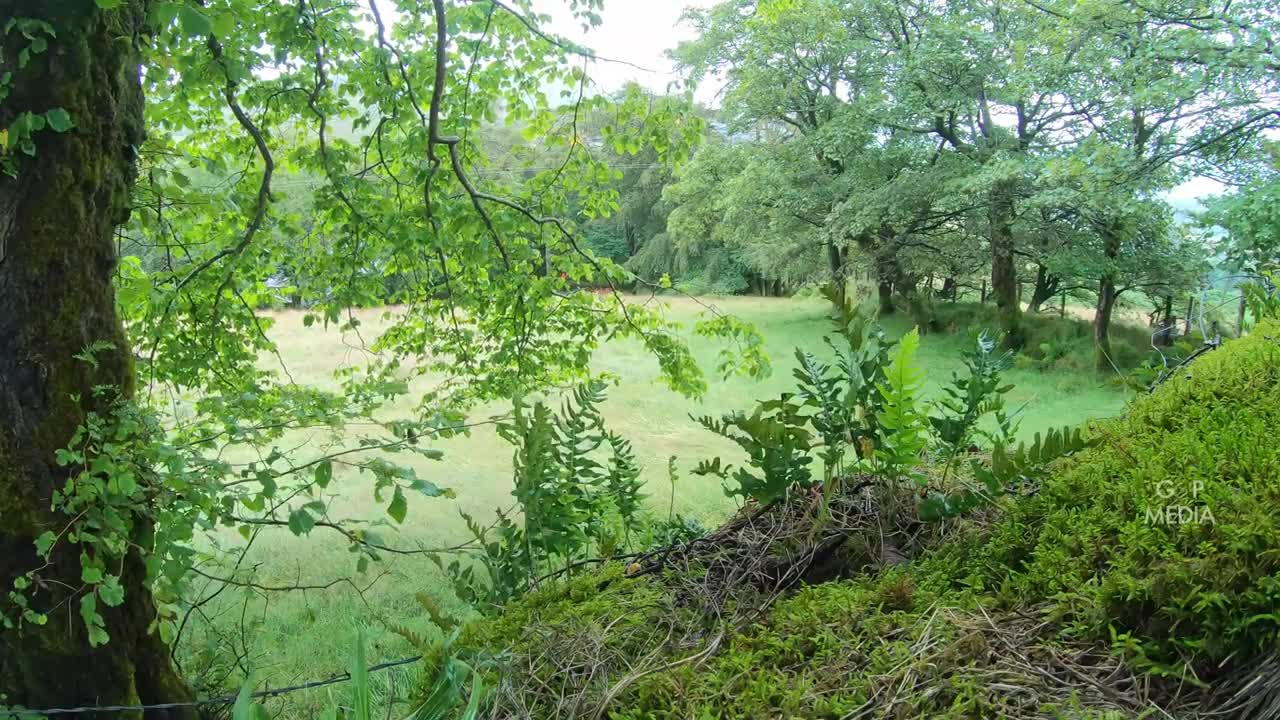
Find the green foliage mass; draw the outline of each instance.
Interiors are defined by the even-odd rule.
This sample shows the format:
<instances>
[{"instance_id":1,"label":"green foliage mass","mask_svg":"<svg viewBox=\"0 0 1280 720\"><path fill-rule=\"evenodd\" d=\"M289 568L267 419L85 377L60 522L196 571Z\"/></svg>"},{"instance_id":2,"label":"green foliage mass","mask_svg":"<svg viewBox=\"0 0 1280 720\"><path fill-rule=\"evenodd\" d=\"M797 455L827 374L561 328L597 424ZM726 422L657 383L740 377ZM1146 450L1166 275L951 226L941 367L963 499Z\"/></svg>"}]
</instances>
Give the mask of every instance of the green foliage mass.
<instances>
[{"instance_id":1,"label":"green foliage mass","mask_svg":"<svg viewBox=\"0 0 1280 720\"><path fill-rule=\"evenodd\" d=\"M1027 494L1007 498L994 518L961 522L948 539L911 563L867 575L803 588L773 605L758 622L734 629L713 654L688 663L699 648L664 648L661 638L636 630L650 626L697 628L709 620L692 614L653 576L629 580L620 566L517 601L499 619L471 628L465 640L483 651L517 659L551 637L591 637L613 650L652 669L633 678L615 663L592 681L599 691L630 679L608 708L611 718L842 718L873 706L883 716L961 718L1013 716L1096 718L1140 717L1142 711L1090 693L1088 685L1074 678L1059 688L1034 669L1019 676L1008 662L1019 654L1049 671L1064 650L1107 672L1137 676L1143 683L1212 683L1274 649L1280 625L1275 542L1280 526L1273 510L1280 498L1280 449L1268 438L1280 424L1280 324L1271 319L1250 336L1204 356L1151 394L1134 402L1125 417L1093 427L1094 447L1060 463ZM1019 688L1046 692L1028 706L1019 704ZM1198 521L1168 515L1165 506L1189 507ZM551 716L552 708L535 707L531 717ZM614 634L611 622L628 628Z\"/></svg>"},{"instance_id":2,"label":"green foliage mass","mask_svg":"<svg viewBox=\"0 0 1280 720\"><path fill-rule=\"evenodd\" d=\"M1204 671L1233 656L1236 661L1273 647L1280 627L1280 588L1274 580L1280 564L1274 550L1280 522L1273 511L1280 498L1280 448L1271 439L1280 422L1280 325L1271 320L1249 336L1199 358L1149 396L1136 401L1123 418L1098 427L1098 446L1066 464L1043 484L1038 494L1013 508L973 559L964 581L1010 599L1056 598L1057 613L1073 630L1105 639L1113 633L1117 647L1153 669L1182 675L1182 663Z\"/></svg>"}]
</instances>

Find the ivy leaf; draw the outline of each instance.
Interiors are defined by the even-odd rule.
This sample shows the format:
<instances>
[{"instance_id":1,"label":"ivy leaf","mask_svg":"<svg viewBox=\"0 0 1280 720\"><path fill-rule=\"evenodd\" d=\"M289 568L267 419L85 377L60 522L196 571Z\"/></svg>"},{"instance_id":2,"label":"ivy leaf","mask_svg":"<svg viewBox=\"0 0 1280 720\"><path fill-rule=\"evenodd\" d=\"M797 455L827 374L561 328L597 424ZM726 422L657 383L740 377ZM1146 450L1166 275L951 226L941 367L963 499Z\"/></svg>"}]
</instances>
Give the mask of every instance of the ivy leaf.
<instances>
[{"instance_id":1,"label":"ivy leaf","mask_svg":"<svg viewBox=\"0 0 1280 720\"><path fill-rule=\"evenodd\" d=\"M315 519L309 512L304 509L292 511L288 521L288 525L292 533L297 536L307 535L315 525Z\"/></svg>"},{"instance_id":2,"label":"ivy leaf","mask_svg":"<svg viewBox=\"0 0 1280 720\"><path fill-rule=\"evenodd\" d=\"M94 0L99 8L105 10L111 10L117 8L122 4L123 0Z\"/></svg>"},{"instance_id":3,"label":"ivy leaf","mask_svg":"<svg viewBox=\"0 0 1280 720\"><path fill-rule=\"evenodd\" d=\"M87 584L97 584L102 583L104 578L102 570L92 567L82 567L81 581Z\"/></svg>"},{"instance_id":4,"label":"ivy leaf","mask_svg":"<svg viewBox=\"0 0 1280 720\"><path fill-rule=\"evenodd\" d=\"M407 514L407 502L400 487L396 487L394 494L393 499L387 510L388 515L394 519L399 524L403 524L405 518Z\"/></svg>"},{"instance_id":5,"label":"ivy leaf","mask_svg":"<svg viewBox=\"0 0 1280 720\"><path fill-rule=\"evenodd\" d=\"M75 127L75 126L68 112L60 106L49 110L45 113L45 117L48 123L49 128L56 132L62 133Z\"/></svg>"}]
</instances>

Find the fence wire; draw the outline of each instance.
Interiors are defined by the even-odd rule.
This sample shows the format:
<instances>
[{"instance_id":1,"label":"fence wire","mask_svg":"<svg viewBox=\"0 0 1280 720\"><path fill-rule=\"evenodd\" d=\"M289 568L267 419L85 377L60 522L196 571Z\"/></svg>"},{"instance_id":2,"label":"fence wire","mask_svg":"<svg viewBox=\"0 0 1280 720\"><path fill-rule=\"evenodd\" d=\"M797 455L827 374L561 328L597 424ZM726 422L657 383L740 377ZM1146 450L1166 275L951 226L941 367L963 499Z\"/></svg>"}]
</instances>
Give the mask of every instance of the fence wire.
<instances>
[{"instance_id":1,"label":"fence wire","mask_svg":"<svg viewBox=\"0 0 1280 720\"><path fill-rule=\"evenodd\" d=\"M198 707L216 705L230 705L235 703L238 697L237 693L211 698L181 702L153 704L96 706L88 706L64 708L30 709L18 709L0 708L0 720L35 720L40 717L94 713L111 713ZM349 681L352 677L348 671L325 679L279 688L256 692L251 695L255 699L272 698L304 690L317 688ZM416 656L382 663L369 667L366 672L372 673L421 661L423 656Z\"/></svg>"}]
</instances>

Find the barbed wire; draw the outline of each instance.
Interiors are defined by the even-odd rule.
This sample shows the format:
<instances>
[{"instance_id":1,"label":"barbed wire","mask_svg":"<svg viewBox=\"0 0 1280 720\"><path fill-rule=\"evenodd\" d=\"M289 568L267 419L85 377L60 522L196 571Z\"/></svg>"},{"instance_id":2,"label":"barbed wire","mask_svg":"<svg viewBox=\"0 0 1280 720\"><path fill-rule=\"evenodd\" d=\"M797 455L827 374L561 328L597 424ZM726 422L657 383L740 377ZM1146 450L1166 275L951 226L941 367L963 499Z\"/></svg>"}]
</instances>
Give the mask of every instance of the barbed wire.
<instances>
[{"instance_id":1,"label":"barbed wire","mask_svg":"<svg viewBox=\"0 0 1280 720\"><path fill-rule=\"evenodd\" d=\"M94 706L87 706L64 708L30 709L16 709L0 708L0 720L33 720L42 716L69 715L91 713L110 713L199 707L213 705L232 705L238 700L238 694L230 694L211 698L189 701L153 704ZM352 679L350 672L344 672L324 679L275 689L254 692L251 697L255 699L271 698L296 692L345 682ZM422 661L424 657L420 655L382 663L367 668L367 673L373 673Z\"/></svg>"}]
</instances>

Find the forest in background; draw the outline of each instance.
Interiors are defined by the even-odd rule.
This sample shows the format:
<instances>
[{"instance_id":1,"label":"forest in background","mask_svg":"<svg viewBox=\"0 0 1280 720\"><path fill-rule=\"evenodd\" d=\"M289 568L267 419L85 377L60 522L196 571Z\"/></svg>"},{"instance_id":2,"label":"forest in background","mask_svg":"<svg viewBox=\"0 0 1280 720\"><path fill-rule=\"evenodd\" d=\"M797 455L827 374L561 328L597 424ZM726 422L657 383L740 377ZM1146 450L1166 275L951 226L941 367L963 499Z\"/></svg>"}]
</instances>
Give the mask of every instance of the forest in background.
<instances>
[{"instance_id":1,"label":"forest in background","mask_svg":"<svg viewBox=\"0 0 1280 720\"><path fill-rule=\"evenodd\" d=\"M547 33L528 1L415 0L4 0L0 58L0 660L0 713L22 717L63 712L194 718L208 705L259 718L271 697L245 648L284 598L348 588L359 598L407 557L430 560L460 608L443 608L429 592L400 610L419 626L375 618L417 651L411 690L380 686L386 706L423 719L509 715L648 716L661 710L844 714L878 706L883 676L912 691L885 708L980 717L1005 707L1004 688L1023 687L1022 716L1082 703L1099 718L1169 706L1214 718L1241 706L1206 691L1210 681L1248 690L1275 659L1274 453L1261 440L1274 424L1277 216L1275 12L1266 2L1099 2L727 0L687 15L699 37L675 49L685 85L663 96L632 86L610 95L590 89L594 51ZM714 530L647 504L636 446L605 424L610 362L644 363L690 402L728 391L730 399L678 426L713 436L730 451L666 462L673 487L685 471L723 491L739 510ZM1067 394L1098 382L1051 378L1082 351L1090 368L1120 375L1149 347L1155 352L1125 419L1024 435L1009 376ZM448 440L492 432L510 448L511 504L462 518L471 540L442 548L405 538L466 487L441 484ZM726 377L767 378L773 366L759 329L700 294L821 295L831 334L799 339L777 397L737 397ZM1061 659L1081 683L1043 682L969 644L988 608L1023 614L1051 604L1054 620L1028 654ZM961 611L963 674L923 681L912 664L859 664L865 655L929 659L940 641L916 601ZM1166 480L1233 511L1221 524L1142 521ZM356 632L345 693L304 712L364 719L374 715L365 634ZM324 540L334 553L315 578L263 578L261 553ZM1190 179L1228 187L1198 218L1180 217L1166 197ZM759 655L726 651L777 640L754 622L798 609L799 644ZM863 609L884 633L833 639L811 618ZM949 377L925 378L925 335L959 331ZM665 611L618 625L608 587ZM725 84L715 111L694 107L688 89L713 76ZM808 669L819 649L854 694L836 694ZM1148 313L1147 329L1116 326L1122 299ZM599 24L599 0L568 0L575 20ZM544 695L547 650L571 684ZM1088 330L1046 311L1091 304ZM295 375L285 357L299 354L324 376ZM586 645L520 645L527 633ZM685 295L680 315L663 307L664 293ZM195 626L212 630L207 646L188 646ZM739 694L744 663L759 694ZM335 337L346 350L314 358Z\"/></svg>"}]
</instances>

